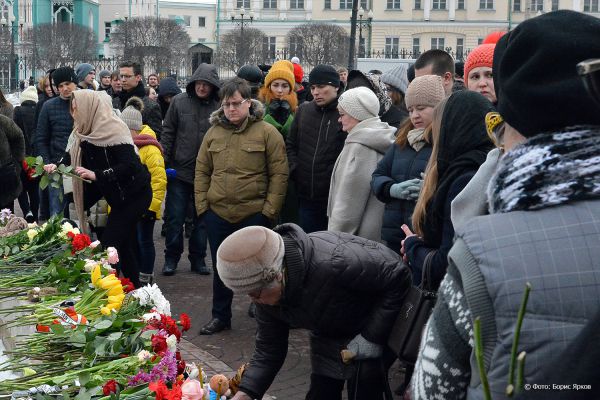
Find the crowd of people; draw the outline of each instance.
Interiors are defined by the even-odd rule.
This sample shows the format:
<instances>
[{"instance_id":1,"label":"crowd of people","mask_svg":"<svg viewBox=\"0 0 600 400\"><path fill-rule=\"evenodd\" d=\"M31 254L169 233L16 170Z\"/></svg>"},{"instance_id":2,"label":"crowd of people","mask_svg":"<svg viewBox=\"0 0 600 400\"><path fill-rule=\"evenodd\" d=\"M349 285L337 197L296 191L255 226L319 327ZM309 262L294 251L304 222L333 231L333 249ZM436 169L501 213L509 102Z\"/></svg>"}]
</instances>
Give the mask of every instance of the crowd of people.
<instances>
[{"instance_id":1,"label":"crowd of people","mask_svg":"<svg viewBox=\"0 0 600 400\"><path fill-rule=\"evenodd\" d=\"M132 61L121 64L118 71L97 71L89 64L54 69L20 94L21 105L13 109L0 93L0 141L2 205L12 209L15 197L28 221L42 221L60 212L69 217L68 201L74 202L76 219L83 231L94 231L104 246L116 246L120 255L119 270L137 286L154 282L155 249L153 235L156 221L164 219L165 255L162 275L176 275L187 236L189 268L200 275L213 275L212 316L199 332L209 336L231 328L234 293L247 294L253 300L249 314L257 320L256 348L234 400L261 399L285 361L289 329L310 329L312 375L306 399L339 399L346 383L349 399L388 399L387 371L397 357L388 345L389 334L411 286L437 292L439 297L424 331L416 364L406 361L405 383L397 391L413 399L483 398L482 370L475 368L473 320L481 319L483 364L494 398L504 398L519 304L526 282L533 287L520 334L520 349L528 354L523 376L530 383L560 383L551 366L595 333L600 309L598 260L600 256L600 106L577 70L577 63L600 56L600 20L577 12L557 11L527 20L508 32L494 32L459 65L443 50L426 50L413 65L401 63L384 73L357 71L331 65L316 65L306 77L297 57L275 62L271 67L244 65L233 79L220 80L215 65L201 64L181 91L175 79L149 74L145 84L140 66ZM46 173L53 173L61 163L72 166L81 179L73 179L70 196L55 186L41 192L21 164L25 154L43 157ZM584 363L595 364L591 354L578 354ZM582 383L573 368L569 383ZM350 362L339 355L346 350L353 354ZM212 269L207 266L207 245L210 249ZM559 398L549 391L544 398Z\"/></svg>"}]
</instances>

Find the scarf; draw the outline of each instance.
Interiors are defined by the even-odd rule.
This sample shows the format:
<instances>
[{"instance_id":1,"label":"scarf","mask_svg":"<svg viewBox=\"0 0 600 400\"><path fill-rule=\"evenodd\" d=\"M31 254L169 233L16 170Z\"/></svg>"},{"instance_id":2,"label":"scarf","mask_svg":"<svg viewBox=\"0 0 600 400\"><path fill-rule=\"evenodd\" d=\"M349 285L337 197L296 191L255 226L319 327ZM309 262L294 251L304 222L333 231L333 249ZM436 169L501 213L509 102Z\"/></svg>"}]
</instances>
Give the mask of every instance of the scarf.
<instances>
[{"instance_id":1,"label":"scarf","mask_svg":"<svg viewBox=\"0 0 600 400\"><path fill-rule=\"evenodd\" d=\"M120 144L129 144L134 145L128 127L112 110L112 102L110 96L103 91L80 90L72 93L77 110L74 119L73 139L69 149L72 167L81 166L81 142L86 141L101 148ZM83 232L89 233L84 204L83 183L80 179L73 179L73 196L80 227Z\"/></svg>"},{"instance_id":2,"label":"scarf","mask_svg":"<svg viewBox=\"0 0 600 400\"><path fill-rule=\"evenodd\" d=\"M149 135L141 133L133 138L133 142L138 149L140 149L145 146L151 145L156 146L160 151L162 156L164 154L162 145L157 141L157 139Z\"/></svg>"},{"instance_id":3,"label":"scarf","mask_svg":"<svg viewBox=\"0 0 600 400\"><path fill-rule=\"evenodd\" d=\"M411 147L418 153L427 143L424 138L424 134L425 130L423 127L419 129L414 129L409 131L407 135L407 139Z\"/></svg>"},{"instance_id":4,"label":"scarf","mask_svg":"<svg viewBox=\"0 0 600 400\"><path fill-rule=\"evenodd\" d=\"M558 132L541 134L532 137L506 154L500 161L496 172L490 181L488 188L489 209L491 213L502 213L523 210L535 210L582 200L600 198L600 126L575 126Z\"/></svg>"}]
</instances>

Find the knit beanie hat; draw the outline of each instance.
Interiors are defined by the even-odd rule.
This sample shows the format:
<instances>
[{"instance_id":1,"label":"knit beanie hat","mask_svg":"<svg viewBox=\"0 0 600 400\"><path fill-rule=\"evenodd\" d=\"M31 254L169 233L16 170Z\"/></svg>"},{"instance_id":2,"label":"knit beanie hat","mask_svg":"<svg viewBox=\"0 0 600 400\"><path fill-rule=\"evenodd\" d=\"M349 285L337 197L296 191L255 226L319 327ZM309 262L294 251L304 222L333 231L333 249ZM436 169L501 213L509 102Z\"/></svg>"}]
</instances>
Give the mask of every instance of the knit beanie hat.
<instances>
[{"instance_id":1,"label":"knit beanie hat","mask_svg":"<svg viewBox=\"0 0 600 400\"><path fill-rule=\"evenodd\" d=\"M291 62L294 64L299 64L300 62L299 58L295 56L296 57L293 57L291 58Z\"/></svg>"},{"instance_id":2,"label":"knit beanie hat","mask_svg":"<svg viewBox=\"0 0 600 400\"><path fill-rule=\"evenodd\" d=\"M75 69L75 73L77 77L77 82L75 83L78 83L84 80L89 73L96 69L90 64L86 63L82 63L77 65Z\"/></svg>"},{"instance_id":3,"label":"knit beanie hat","mask_svg":"<svg viewBox=\"0 0 600 400\"><path fill-rule=\"evenodd\" d=\"M294 72L295 83L301 83L304 76L304 72L302 67L298 64L293 64Z\"/></svg>"},{"instance_id":4,"label":"knit beanie hat","mask_svg":"<svg viewBox=\"0 0 600 400\"><path fill-rule=\"evenodd\" d=\"M101 70L98 75L100 80L103 78L111 76L111 72L107 70Z\"/></svg>"},{"instance_id":5,"label":"knit beanie hat","mask_svg":"<svg viewBox=\"0 0 600 400\"><path fill-rule=\"evenodd\" d=\"M38 102L38 97L37 90L35 86L28 86L20 95L20 103L22 103L26 101L32 101L36 103Z\"/></svg>"},{"instance_id":6,"label":"knit beanie hat","mask_svg":"<svg viewBox=\"0 0 600 400\"><path fill-rule=\"evenodd\" d=\"M576 69L578 63L587 59L600 57L600 19L582 13L566 10L559 10L526 20L501 38L496 45L494 56L493 71L495 89L498 100L497 109L505 121L527 138L545 132L551 132L570 126L583 124L600 125L600 114Z\"/></svg>"},{"instance_id":7,"label":"knit beanie hat","mask_svg":"<svg viewBox=\"0 0 600 400\"><path fill-rule=\"evenodd\" d=\"M281 271L285 252L284 243L282 237L270 229L260 226L251 226L236 231L225 239L217 250L217 271L223 283L235 293L248 293L264 287L274 280Z\"/></svg>"},{"instance_id":8,"label":"knit beanie hat","mask_svg":"<svg viewBox=\"0 0 600 400\"><path fill-rule=\"evenodd\" d=\"M64 82L72 82L76 84L78 83L77 76L74 71L72 67L61 67L54 70L51 75L53 84L57 87Z\"/></svg>"},{"instance_id":9,"label":"knit beanie hat","mask_svg":"<svg viewBox=\"0 0 600 400\"><path fill-rule=\"evenodd\" d=\"M143 109L143 101L138 97L133 96L126 102L126 106L122 111L120 116L123 121L127 125L129 129L139 131L142 129L142 116L141 112Z\"/></svg>"},{"instance_id":10,"label":"knit beanie hat","mask_svg":"<svg viewBox=\"0 0 600 400\"><path fill-rule=\"evenodd\" d=\"M434 107L445 98L445 93L442 78L436 75L423 75L425 76L416 77L409 85L405 95L405 102L407 108L420 105Z\"/></svg>"},{"instance_id":11,"label":"knit beanie hat","mask_svg":"<svg viewBox=\"0 0 600 400\"><path fill-rule=\"evenodd\" d=\"M260 85L264 79L264 75L260 68L256 65L246 64L239 69L236 75L241 78L247 81L252 85Z\"/></svg>"},{"instance_id":12,"label":"knit beanie hat","mask_svg":"<svg viewBox=\"0 0 600 400\"><path fill-rule=\"evenodd\" d=\"M340 80L339 75L335 68L329 65L318 65L312 69L309 75L309 84L312 85L327 84L339 88L340 84Z\"/></svg>"},{"instance_id":13,"label":"knit beanie hat","mask_svg":"<svg viewBox=\"0 0 600 400\"><path fill-rule=\"evenodd\" d=\"M407 76L407 68L406 64L401 64L396 67L384 73L381 77L381 81L386 84L389 85L405 94L409 83Z\"/></svg>"},{"instance_id":14,"label":"knit beanie hat","mask_svg":"<svg viewBox=\"0 0 600 400\"><path fill-rule=\"evenodd\" d=\"M466 61L464 65L464 79L465 85L468 85L468 76L470 71L475 68L482 67L488 67L492 69L495 44L482 44L471 51L467 57Z\"/></svg>"},{"instance_id":15,"label":"knit beanie hat","mask_svg":"<svg viewBox=\"0 0 600 400\"><path fill-rule=\"evenodd\" d=\"M287 60L282 60L275 62L265 77L265 81L264 86L268 88L273 81L277 79L282 79L288 82L291 88L293 89L295 85L294 70L293 64Z\"/></svg>"},{"instance_id":16,"label":"knit beanie hat","mask_svg":"<svg viewBox=\"0 0 600 400\"><path fill-rule=\"evenodd\" d=\"M346 91L338 98L338 107L357 120L361 121L378 116L380 107L379 100L373 91L366 87L357 87Z\"/></svg>"}]
</instances>

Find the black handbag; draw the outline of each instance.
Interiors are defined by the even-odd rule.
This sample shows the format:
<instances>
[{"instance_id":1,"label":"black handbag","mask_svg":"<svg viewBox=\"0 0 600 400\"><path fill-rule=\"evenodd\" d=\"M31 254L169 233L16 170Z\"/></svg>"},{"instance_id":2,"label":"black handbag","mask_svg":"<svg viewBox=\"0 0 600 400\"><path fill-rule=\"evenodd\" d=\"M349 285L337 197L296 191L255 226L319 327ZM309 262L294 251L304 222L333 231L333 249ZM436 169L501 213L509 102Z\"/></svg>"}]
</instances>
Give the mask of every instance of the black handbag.
<instances>
[{"instance_id":1,"label":"black handbag","mask_svg":"<svg viewBox=\"0 0 600 400\"><path fill-rule=\"evenodd\" d=\"M417 359L420 344L424 328L436 302L437 293L430 288L430 268L431 260L436 251L431 251L426 257L423 268L423 278L420 287L412 286L406 296L390 333L388 340L388 345L394 352L400 361L409 364L414 365Z\"/></svg>"}]
</instances>

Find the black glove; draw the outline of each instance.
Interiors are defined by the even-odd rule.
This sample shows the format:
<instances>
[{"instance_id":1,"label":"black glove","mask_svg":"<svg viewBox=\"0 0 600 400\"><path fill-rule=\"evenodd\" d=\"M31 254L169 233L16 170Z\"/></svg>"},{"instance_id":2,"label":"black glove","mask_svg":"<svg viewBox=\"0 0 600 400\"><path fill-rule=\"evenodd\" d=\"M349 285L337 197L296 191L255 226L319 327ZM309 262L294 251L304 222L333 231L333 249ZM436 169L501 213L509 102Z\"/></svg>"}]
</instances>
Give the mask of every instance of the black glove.
<instances>
[{"instance_id":1,"label":"black glove","mask_svg":"<svg viewBox=\"0 0 600 400\"><path fill-rule=\"evenodd\" d=\"M286 100L273 100L269 105L269 113L279 124L284 125L286 122L291 112L291 108L289 104Z\"/></svg>"},{"instance_id":2,"label":"black glove","mask_svg":"<svg viewBox=\"0 0 600 400\"><path fill-rule=\"evenodd\" d=\"M142 219L147 220L156 220L156 214L155 212L150 210L146 210L142 216Z\"/></svg>"}]
</instances>

